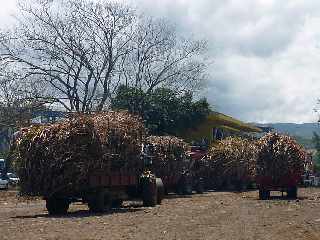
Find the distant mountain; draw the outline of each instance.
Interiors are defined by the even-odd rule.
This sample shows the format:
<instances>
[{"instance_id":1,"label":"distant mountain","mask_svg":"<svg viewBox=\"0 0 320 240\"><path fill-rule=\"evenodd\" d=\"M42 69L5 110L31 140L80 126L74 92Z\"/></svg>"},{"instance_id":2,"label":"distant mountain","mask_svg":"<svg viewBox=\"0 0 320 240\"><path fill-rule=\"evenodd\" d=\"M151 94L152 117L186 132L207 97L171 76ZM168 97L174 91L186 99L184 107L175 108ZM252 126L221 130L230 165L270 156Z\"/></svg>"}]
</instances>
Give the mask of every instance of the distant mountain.
<instances>
[{"instance_id":1,"label":"distant mountain","mask_svg":"<svg viewBox=\"0 0 320 240\"><path fill-rule=\"evenodd\" d=\"M316 132L320 134L320 125L317 123L305 123L301 124L289 123L277 123L263 124L255 123L253 124L257 126L268 127L274 128L277 132L284 133L293 136L297 136L303 138L311 139L313 136L313 132Z\"/></svg>"}]
</instances>

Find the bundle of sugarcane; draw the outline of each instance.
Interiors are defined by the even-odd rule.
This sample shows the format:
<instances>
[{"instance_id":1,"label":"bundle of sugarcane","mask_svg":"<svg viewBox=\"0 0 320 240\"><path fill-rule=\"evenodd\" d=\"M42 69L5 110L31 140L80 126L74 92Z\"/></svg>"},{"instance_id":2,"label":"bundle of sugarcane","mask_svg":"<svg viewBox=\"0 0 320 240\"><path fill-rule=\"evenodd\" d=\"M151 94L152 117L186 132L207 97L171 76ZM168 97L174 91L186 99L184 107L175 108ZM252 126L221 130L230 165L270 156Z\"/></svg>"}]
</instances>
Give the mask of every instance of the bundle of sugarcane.
<instances>
[{"instance_id":1,"label":"bundle of sugarcane","mask_svg":"<svg viewBox=\"0 0 320 240\"><path fill-rule=\"evenodd\" d=\"M147 143L153 146L152 158L153 164L153 168L157 176L166 176L178 173L183 171L187 167L186 158L186 152L188 149L188 144L181 139L171 136L151 136L147 138Z\"/></svg>"},{"instance_id":2,"label":"bundle of sugarcane","mask_svg":"<svg viewBox=\"0 0 320 240\"><path fill-rule=\"evenodd\" d=\"M257 144L259 150L257 159L256 172L257 176L267 176L272 177L275 182L279 180L282 176L289 176L292 174L302 174L304 170L304 165L306 158L306 153L300 145L291 137L285 135L281 135L277 133L269 133L260 139Z\"/></svg>"},{"instance_id":3,"label":"bundle of sugarcane","mask_svg":"<svg viewBox=\"0 0 320 240\"><path fill-rule=\"evenodd\" d=\"M108 112L95 115L74 115L64 121L50 125L44 126L32 127L23 130L20 138L18 139L16 147L17 157L14 161L14 165L20 178L21 192L27 195L48 196L53 193L68 189L77 189L87 183L88 176L98 171L108 172L115 168L127 167L132 168L143 167L140 158L140 148L146 132L140 119L125 112Z\"/></svg>"},{"instance_id":4,"label":"bundle of sugarcane","mask_svg":"<svg viewBox=\"0 0 320 240\"><path fill-rule=\"evenodd\" d=\"M237 137L230 137L220 141L216 144L208 151L207 162L207 173L203 175L208 176L210 181L214 188L227 188L232 186L237 188L243 185L248 184L254 173L257 149L254 143L246 139L242 139Z\"/></svg>"},{"instance_id":5,"label":"bundle of sugarcane","mask_svg":"<svg viewBox=\"0 0 320 240\"><path fill-rule=\"evenodd\" d=\"M117 169L124 166L128 169L143 168L143 163L140 158L142 141L144 143L146 136L146 130L142 120L140 117L132 115L125 111L118 112L112 111L98 114L93 116L93 124L101 144L103 154L102 159L104 163L111 163L111 169Z\"/></svg>"}]
</instances>

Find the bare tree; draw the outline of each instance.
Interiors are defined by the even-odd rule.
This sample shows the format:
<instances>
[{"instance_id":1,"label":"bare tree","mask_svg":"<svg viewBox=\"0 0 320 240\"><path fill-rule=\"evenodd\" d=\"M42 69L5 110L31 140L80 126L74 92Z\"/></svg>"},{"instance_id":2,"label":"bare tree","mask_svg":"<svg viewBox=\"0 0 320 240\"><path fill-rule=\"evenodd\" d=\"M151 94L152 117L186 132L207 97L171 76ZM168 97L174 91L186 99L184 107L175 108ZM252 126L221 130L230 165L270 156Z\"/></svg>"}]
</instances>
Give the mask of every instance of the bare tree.
<instances>
[{"instance_id":1,"label":"bare tree","mask_svg":"<svg viewBox=\"0 0 320 240\"><path fill-rule=\"evenodd\" d=\"M127 45L131 37L129 28L132 24L134 17L133 12L127 7L111 3L92 2L83 0L39 1L30 5L20 5L21 12L17 28L5 38L1 40L2 57L14 63L16 68L23 71L23 79L37 79L37 81L46 82L51 86L52 91L50 95L43 97L53 99L58 102L68 111L88 112L95 106L97 110L102 110L105 104L117 85L113 77L113 72L120 57L128 53Z\"/></svg>"},{"instance_id":2,"label":"bare tree","mask_svg":"<svg viewBox=\"0 0 320 240\"><path fill-rule=\"evenodd\" d=\"M33 97L44 102L57 103L68 111L86 112L103 110L114 96L119 85L124 84L140 88L148 92L152 91L157 87L164 86L183 91L196 89L205 77L206 63L203 58L206 47L206 42L182 38L177 32L176 28L168 22L136 15L135 10L131 7L107 1L79 0L36 0L29 4L21 4L16 28L1 35L0 40L0 59L7 61L18 77L13 77L17 81L30 83L32 87L38 90L43 88L43 91L33 91Z\"/></svg>"},{"instance_id":3,"label":"bare tree","mask_svg":"<svg viewBox=\"0 0 320 240\"><path fill-rule=\"evenodd\" d=\"M50 103L49 99L44 102L39 96L43 96L44 89L39 89L40 83L35 85L34 82L22 81L18 78L20 77L16 72L11 69L9 63L5 61L0 61L0 127L13 127L17 125L21 126L27 121L31 120L33 112L40 109L44 109L46 104Z\"/></svg>"},{"instance_id":4,"label":"bare tree","mask_svg":"<svg viewBox=\"0 0 320 240\"><path fill-rule=\"evenodd\" d=\"M200 40L195 40L191 38L184 38L178 34L174 25L163 19L156 19L142 16L139 20L137 24L133 39L131 43L132 50L129 54L125 55L121 65L122 69L121 73L126 85L132 86L143 89L148 93L157 87L164 86L169 88L173 88L179 91L185 91L196 90L206 78L206 72L207 63L204 57L207 49L207 45L206 41Z\"/></svg>"}]
</instances>

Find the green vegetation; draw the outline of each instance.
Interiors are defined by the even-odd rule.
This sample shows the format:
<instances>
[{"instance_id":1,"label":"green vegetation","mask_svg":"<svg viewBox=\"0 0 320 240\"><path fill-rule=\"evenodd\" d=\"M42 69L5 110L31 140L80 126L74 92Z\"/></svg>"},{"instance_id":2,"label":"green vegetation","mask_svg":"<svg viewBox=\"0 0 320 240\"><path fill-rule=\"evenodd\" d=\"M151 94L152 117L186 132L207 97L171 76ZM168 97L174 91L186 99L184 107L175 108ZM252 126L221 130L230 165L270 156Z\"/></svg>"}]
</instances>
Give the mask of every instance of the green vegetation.
<instances>
[{"instance_id":1,"label":"green vegetation","mask_svg":"<svg viewBox=\"0 0 320 240\"><path fill-rule=\"evenodd\" d=\"M314 158L315 160L315 169L318 173L320 170L320 136L315 132L314 131L313 141L315 145L316 153Z\"/></svg>"},{"instance_id":2,"label":"green vegetation","mask_svg":"<svg viewBox=\"0 0 320 240\"><path fill-rule=\"evenodd\" d=\"M125 109L132 113L137 114L143 117L146 126L152 135L166 135L164 134L179 135L186 130L195 126L206 119L210 112L209 104L206 99L194 100L192 93L188 92L183 94L180 94L168 88L157 88L151 92L146 92L139 88L129 87L123 85L118 88L116 96L112 102L112 109L117 110Z\"/></svg>"},{"instance_id":3,"label":"green vegetation","mask_svg":"<svg viewBox=\"0 0 320 240\"><path fill-rule=\"evenodd\" d=\"M300 136L293 136L299 144L303 146L306 149L315 149L315 143L313 139L307 138Z\"/></svg>"},{"instance_id":4,"label":"green vegetation","mask_svg":"<svg viewBox=\"0 0 320 240\"><path fill-rule=\"evenodd\" d=\"M194 100L192 93L179 94L171 89L165 88L158 88L150 92L146 92L138 88L123 86L120 86L112 103L112 109L116 110L123 109L129 110L129 112L141 115L145 122L146 127L150 130L151 134L158 135L162 135L169 134L181 137L188 141L206 139L211 140L212 136L212 129L216 127L232 133L249 132L260 132L260 129L226 115L216 112L211 111L208 103L206 99Z\"/></svg>"}]
</instances>

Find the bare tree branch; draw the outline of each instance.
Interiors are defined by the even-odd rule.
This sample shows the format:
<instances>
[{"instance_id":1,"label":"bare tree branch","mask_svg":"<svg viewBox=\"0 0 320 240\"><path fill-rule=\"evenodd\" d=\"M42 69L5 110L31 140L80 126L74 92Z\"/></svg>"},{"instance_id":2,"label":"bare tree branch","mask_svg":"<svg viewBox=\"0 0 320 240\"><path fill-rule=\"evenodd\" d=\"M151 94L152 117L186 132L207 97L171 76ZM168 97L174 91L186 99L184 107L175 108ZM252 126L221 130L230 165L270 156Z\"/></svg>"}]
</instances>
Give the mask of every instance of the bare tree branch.
<instances>
[{"instance_id":1,"label":"bare tree branch","mask_svg":"<svg viewBox=\"0 0 320 240\"><path fill-rule=\"evenodd\" d=\"M117 87L117 80L114 85L113 72L120 57L128 53L127 49L132 35L129 29L134 20L135 15L128 7L106 2L94 2L82 0L63 0L58 3L49 1L36 1L31 5L23 5L20 9L21 13L19 24L9 37L1 38L0 43L2 49L1 56L16 63L17 68L24 70L24 79L30 78L37 75L44 79L59 95L54 97L68 100L59 101L63 107L71 111L84 112L92 110L94 100L98 103L95 110L102 110L114 90L113 87Z\"/></svg>"}]
</instances>

